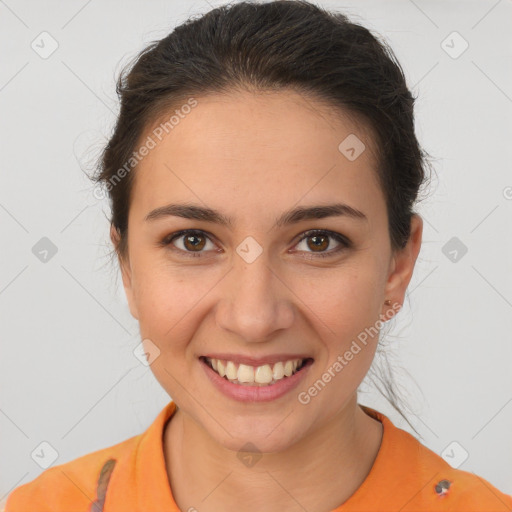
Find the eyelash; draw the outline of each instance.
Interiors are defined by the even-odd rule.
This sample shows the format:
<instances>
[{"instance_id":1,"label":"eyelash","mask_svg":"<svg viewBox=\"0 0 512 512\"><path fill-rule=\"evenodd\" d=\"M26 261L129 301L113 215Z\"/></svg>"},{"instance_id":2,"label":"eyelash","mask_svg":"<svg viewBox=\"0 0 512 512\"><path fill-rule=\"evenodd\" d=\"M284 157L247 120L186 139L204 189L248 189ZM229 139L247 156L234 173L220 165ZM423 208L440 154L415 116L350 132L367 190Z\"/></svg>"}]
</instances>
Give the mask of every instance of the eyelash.
<instances>
[{"instance_id":1,"label":"eyelash","mask_svg":"<svg viewBox=\"0 0 512 512\"><path fill-rule=\"evenodd\" d=\"M308 238L319 235L325 235L339 242L341 244L337 248L329 251L314 253L316 252L306 252L309 254L313 255L313 258L319 257L323 258L332 256L337 254L343 250L349 248L353 245L350 240L341 234L327 230L314 229L304 232L296 245ZM207 232L201 230L189 229L174 233L164 238L158 245L165 247L172 246L171 250L186 254L189 257L195 258L202 257L202 252L184 251L173 246L172 242L177 239L186 235L199 235L211 239Z\"/></svg>"}]
</instances>

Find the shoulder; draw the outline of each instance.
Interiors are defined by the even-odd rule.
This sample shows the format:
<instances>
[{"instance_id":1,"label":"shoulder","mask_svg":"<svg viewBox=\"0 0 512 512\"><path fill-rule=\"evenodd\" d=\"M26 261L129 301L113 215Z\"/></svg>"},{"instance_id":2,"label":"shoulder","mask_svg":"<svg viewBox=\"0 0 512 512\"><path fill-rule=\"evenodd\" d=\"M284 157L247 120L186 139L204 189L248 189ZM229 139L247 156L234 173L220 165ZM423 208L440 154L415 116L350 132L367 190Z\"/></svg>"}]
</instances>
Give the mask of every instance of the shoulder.
<instances>
[{"instance_id":1,"label":"shoulder","mask_svg":"<svg viewBox=\"0 0 512 512\"><path fill-rule=\"evenodd\" d=\"M457 511L466 512L470 511L487 512L512 512L512 496L506 494L494 486L487 480L474 473L450 467L443 459L439 457L440 461L435 462L429 467L424 468L421 474L426 485L420 489L421 481L417 485L418 493L410 502L404 510L426 510L430 512L445 511Z\"/></svg>"},{"instance_id":2,"label":"shoulder","mask_svg":"<svg viewBox=\"0 0 512 512\"><path fill-rule=\"evenodd\" d=\"M162 476L160 482L167 481L167 476L159 474L166 471L162 447L162 434L165 423L174 413L177 407L172 400L161 411L145 431L114 445L84 455L66 463L54 466L46 470L33 480L17 488L7 497L4 512L101 512L105 506L122 503L125 510L127 505L132 505L135 494L134 483L144 480L149 473Z\"/></svg>"},{"instance_id":3,"label":"shoulder","mask_svg":"<svg viewBox=\"0 0 512 512\"><path fill-rule=\"evenodd\" d=\"M454 468L439 455L424 445L410 434L404 432L404 436L408 439L408 446L414 465L411 470L418 478L418 483L424 482L428 484L419 492L418 497L419 502L423 501L431 511L444 510L456 510L467 511L472 510L482 512L512 512L512 497L502 492L487 480L472 472Z\"/></svg>"},{"instance_id":4,"label":"shoulder","mask_svg":"<svg viewBox=\"0 0 512 512\"><path fill-rule=\"evenodd\" d=\"M18 487L8 495L4 508L0 512L60 512L79 511L88 512L94 510L94 503L101 499L111 474L118 462L134 452L143 434L139 434L114 445L87 454L65 463L48 468L33 480Z\"/></svg>"},{"instance_id":5,"label":"shoulder","mask_svg":"<svg viewBox=\"0 0 512 512\"><path fill-rule=\"evenodd\" d=\"M420 504L425 509L433 512L440 511L459 511L498 512L512 512L512 496L508 495L501 491L484 478L470 471L453 468L439 455L422 444L411 436L417 445L417 457L412 471L417 477L416 487L418 491L417 497L411 500L411 505L415 503ZM419 490L423 481L426 485Z\"/></svg>"},{"instance_id":6,"label":"shoulder","mask_svg":"<svg viewBox=\"0 0 512 512\"><path fill-rule=\"evenodd\" d=\"M395 426L387 417L373 409L365 407L366 412L383 423L384 433L381 448L368 479L366 491L377 490L380 496L386 495L385 501L403 512L471 511L486 512L512 512L512 496L505 494L485 479L472 472L454 468L435 452L423 444L411 434Z\"/></svg>"}]
</instances>

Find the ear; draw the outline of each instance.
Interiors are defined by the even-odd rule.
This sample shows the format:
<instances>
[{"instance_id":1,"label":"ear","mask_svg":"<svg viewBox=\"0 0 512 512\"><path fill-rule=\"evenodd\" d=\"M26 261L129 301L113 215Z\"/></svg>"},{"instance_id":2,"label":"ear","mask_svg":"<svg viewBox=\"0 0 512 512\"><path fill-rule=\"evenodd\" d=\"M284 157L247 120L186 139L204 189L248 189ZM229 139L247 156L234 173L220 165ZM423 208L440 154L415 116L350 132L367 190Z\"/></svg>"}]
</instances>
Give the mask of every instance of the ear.
<instances>
[{"instance_id":1,"label":"ear","mask_svg":"<svg viewBox=\"0 0 512 512\"><path fill-rule=\"evenodd\" d=\"M133 284L131 268L128 254L122 255L119 248L120 246L120 235L117 229L111 223L110 232L110 237L116 251L122 277L123 285L129 306L130 311L133 317L138 320L138 315Z\"/></svg>"},{"instance_id":2,"label":"ear","mask_svg":"<svg viewBox=\"0 0 512 512\"><path fill-rule=\"evenodd\" d=\"M404 302L405 294L413 273L414 267L421 247L423 226L423 219L417 214L413 214L411 220L411 224L409 240L404 248L396 250L391 259L390 269L385 289L385 298L390 300L392 306L395 314ZM384 306L384 311L389 310L390 306Z\"/></svg>"}]
</instances>

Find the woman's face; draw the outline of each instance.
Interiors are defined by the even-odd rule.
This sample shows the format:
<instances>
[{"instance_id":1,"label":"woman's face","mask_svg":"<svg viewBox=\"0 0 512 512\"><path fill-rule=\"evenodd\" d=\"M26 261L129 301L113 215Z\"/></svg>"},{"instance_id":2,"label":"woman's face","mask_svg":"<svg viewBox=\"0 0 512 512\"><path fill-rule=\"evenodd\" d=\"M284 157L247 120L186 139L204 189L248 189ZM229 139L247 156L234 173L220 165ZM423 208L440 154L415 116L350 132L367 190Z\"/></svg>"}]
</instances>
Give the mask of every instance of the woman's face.
<instances>
[{"instance_id":1,"label":"woman's face","mask_svg":"<svg viewBox=\"0 0 512 512\"><path fill-rule=\"evenodd\" d=\"M122 265L123 280L132 314L139 320L141 333L156 378L185 414L221 444L236 451L250 441L261 451L281 451L336 419L354 399L358 387L370 367L378 340L379 319L387 320L403 300L421 242L421 219L415 217L410 244L397 254L391 250L384 194L377 181L369 138L358 126L293 91L263 94L239 93L196 98L197 103L164 137L148 130L141 140L149 135L157 142L137 167L128 224L128 254ZM326 215L312 207L346 205ZM296 359L303 361L304 367L287 377ZM181 230L195 230L187 234L170 239ZM218 374L227 371L233 383ZM392 306L383 306L384 299L391 299ZM211 358L217 373L204 359ZM195 208L178 211L176 205Z\"/></svg>"}]
</instances>

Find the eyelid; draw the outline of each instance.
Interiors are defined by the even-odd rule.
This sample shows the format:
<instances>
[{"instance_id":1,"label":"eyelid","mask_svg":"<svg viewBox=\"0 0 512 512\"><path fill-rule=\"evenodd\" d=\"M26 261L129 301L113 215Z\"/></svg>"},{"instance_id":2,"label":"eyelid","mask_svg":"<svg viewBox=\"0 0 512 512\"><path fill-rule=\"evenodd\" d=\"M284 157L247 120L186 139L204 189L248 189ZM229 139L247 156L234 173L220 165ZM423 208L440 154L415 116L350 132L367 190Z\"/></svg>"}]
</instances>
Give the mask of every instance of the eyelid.
<instances>
[{"instance_id":1,"label":"eyelid","mask_svg":"<svg viewBox=\"0 0 512 512\"><path fill-rule=\"evenodd\" d=\"M323 234L332 238L333 238L341 243L343 243L348 246L351 244L351 241L345 236L339 233L326 229L314 228L316 229L311 229L303 232L300 236L299 242L303 240L308 237L313 236L317 234Z\"/></svg>"},{"instance_id":2,"label":"eyelid","mask_svg":"<svg viewBox=\"0 0 512 512\"><path fill-rule=\"evenodd\" d=\"M299 239L294 247L307 238L317 235L323 235L333 239L340 244L335 248L330 250L317 252L313 251L296 251L298 252L302 252L308 255L307 257L327 257L336 255L341 252L352 247L352 241L340 233L339 233L326 229L317 228L308 230L301 234Z\"/></svg>"},{"instance_id":3,"label":"eyelid","mask_svg":"<svg viewBox=\"0 0 512 512\"><path fill-rule=\"evenodd\" d=\"M173 233L163 238L157 245L164 247L169 247L171 251L176 251L189 257L204 257L203 254L210 251L201 251L197 252L191 251L185 251L174 246L173 242L178 239L188 235L198 234L199 236L203 236L208 239L213 243L217 238L207 231L200 229L185 229Z\"/></svg>"}]
</instances>

